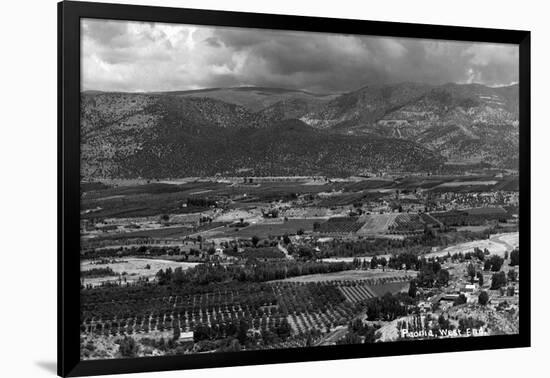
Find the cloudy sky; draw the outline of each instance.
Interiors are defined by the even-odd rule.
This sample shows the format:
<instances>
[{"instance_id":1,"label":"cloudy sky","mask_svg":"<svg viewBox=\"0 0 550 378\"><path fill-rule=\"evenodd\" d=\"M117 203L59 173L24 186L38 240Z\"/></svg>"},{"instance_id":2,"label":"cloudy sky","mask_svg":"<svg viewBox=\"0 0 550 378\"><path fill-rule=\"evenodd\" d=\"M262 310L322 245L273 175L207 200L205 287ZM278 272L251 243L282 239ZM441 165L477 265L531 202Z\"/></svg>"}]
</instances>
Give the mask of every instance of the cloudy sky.
<instances>
[{"instance_id":1,"label":"cloudy sky","mask_svg":"<svg viewBox=\"0 0 550 378\"><path fill-rule=\"evenodd\" d=\"M82 20L82 89L110 91L161 91L240 86L264 86L299 89L322 93L350 91L366 85L407 81L434 84L455 83L480 83L492 86L507 85L518 81L518 47L504 44L471 43L398 38L375 37L265 30L99 20Z\"/></svg>"}]
</instances>

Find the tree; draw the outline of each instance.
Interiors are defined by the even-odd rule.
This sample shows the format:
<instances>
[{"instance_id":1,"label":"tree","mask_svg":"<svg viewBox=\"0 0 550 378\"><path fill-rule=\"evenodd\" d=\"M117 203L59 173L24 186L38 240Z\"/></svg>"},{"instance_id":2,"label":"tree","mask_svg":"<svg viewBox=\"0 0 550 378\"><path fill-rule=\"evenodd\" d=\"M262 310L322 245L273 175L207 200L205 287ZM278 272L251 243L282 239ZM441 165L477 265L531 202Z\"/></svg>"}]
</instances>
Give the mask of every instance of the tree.
<instances>
[{"instance_id":1,"label":"tree","mask_svg":"<svg viewBox=\"0 0 550 378\"><path fill-rule=\"evenodd\" d=\"M291 243L291 239L290 239L288 234L284 234L283 239L284 244L288 244L287 245Z\"/></svg>"},{"instance_id":2,"label":"tree","mask_svg":"<svg viewBox=\"0 0 550 378\"><path fill-rule=\"evenodd\" d=\"M450 276L449 272L445 269L441 269L437 274L437 278L436 283L437 286L445 286L448 284Z\"/></svg>"},{"instance_id":3,"label":"tree","mask_svg":"<svg viewBox=\"0 0 550 378\"><path fill-rule=\"evenodd\" d=\"M491 261L491 271L496 272L500 271L501 268L504 262L504 259L501 257L496 255L492 255L489 260Z\"/></svg>"},{"instance_id":4,"label":"tree","mask_svg":"<svg viewBox=\"0 0 550 378\"><path fill-rule=\"evenodd\" d=\"M177 285L182 285L185 280L185 275L182 267L176 267L172 275L172 281Z\"/></svg>"},{"instance_id":5,"label":"tree","mask_svg":"<svg viewBox=\"0 0 550 378\"><path fill-rule=\"evenodd\" d=\"M515 288L513 286L509 286L507 289L507 296L514 296L515 292Z\"/></svg>"},{"instance_id":6,"label":"tree","mask_svg":"<svg viewBox=\"0 0 550 378\"><path fill-rule=\"evenodd\" d=\"M417 293L417 289L415 280L411 280L413 281L410 281L410 285L409 287L408 294L411 298L415 298Z\"/></svg>"},{"instance_id":7,"label":"tree","mask_svg":"<svg viewBox=\"0 0 550 378\"><path fill-rule=\"evenodd\" d=\"M336 344L340 345L349 344L359 344L361 343L361 339L360 336L353 332L348 332L344 338L337 341Z\"/></svg>"},{"instance_id":8,"label":"tree","mask_svg":"<svg viewBox=\"0 0 550 378\"><path fill-rule=\"evenodd\" d=\"M507 282L506 275L504 272L499 272L494 274L493 273L491 280L491 290L497 290L505 286Z\"/></svg>"},{"instance_id":9,"label":"tree","mask_svg":"<svg viewBox=\"0 0 550 378\"><path fill-rule=\"evenodd\" d=\"M477 272L478 283L480 287L482 287L484 283L484 277L482 272Z\"/></svg>"},{"instance_id":10,"label":"tree","mask_svg":"<svg viewBox=\"0 0 550 378\"><path fill-rule=\"evenodd\" d=\"M375 269L378 265L378 258L375 256L374 255L371 259L370 264L371 269Z\"/></svg>"},{"instance_id":11,"label":"tree","mask_svg":"<svg viewBox=\"0 0 550 378\"><path fill-rule=\"evenodd\" d=\"M241 319L238 330L237 334L237 338L240 344L245 344L247 340L247 334L249 327L249 326L248 322L243 319Z\"/></svg>"},{"instance_id":12,"label":"tree","mask_svg":"<svg viewBox=\"0 0 550 378\"><path fill-rule=\"evenodd\" d=\"M432 264L424 264L421 268L418 277L418 285L422 287L433 287L434 283L436 280L436 274L434 273L433 266Z\"/></svg>"},{"instance_id":13,"label":"tree","mask_svg":"<svg viewBox=\"0 0 550 378\"><path fill-rule=\"evenodd\" d=\"M119 341L119 351L122 356L128 358L132 357L136 357L139 349L139 345L136 342L132 337L125 336L124 338Z\"/></svg>"},{"instance_id":14,"label":"tree","mask_svg":"<svg viewBox=\"0 0 550 378\"><path fill-rule=\"evenodd\" d=\"M211 338L210 337L210 329L207 325L200 324L195 327L193 334L194 340L196 342L197 342Z\"/></svg>"},{"instance_id":15,"label":"tree","mask_svg":"<svg viewBox=\"0 0 550 378\"><path fill-rule=\"evenodd\" d=\"M241 351L241 345L237 339L232 339L230 343L228 345L220 347L217 351L220 352L237 352Z\"/></svg>"},{"instance_id":16,"label":"tree","mask_svg":"<svg viewBox=\"0 0 550 378\"><path fill-rule=\"evenodd\" d=\"M279 325L275 330L277 334L282 340L286 340L290 335L292 330L291 327L286 318L283 318L283 319Z\"/></svg>"},{"instance_id":17,"label":"tree","mask_svg":"<svg viewBox=\"0 0 550 378\"><path fill-rule=\"evenodd\" d=\"M455 306L465 304L467 301L467 299L465 295L463 294L461 294L455 299L454 304Z\"/></svg>"},{"instance_id":18,"label":"tree","mask_svg":"<svg viewBox=\"0 0 550 378\"><path fill-rule=\"evenodd\" d=\"M407 306L402 302L406 302L405 298L400 294L393 295L388 292L381 297L370 298L366 303L367 311L367 319L372 320L379 320L390 321L407 313ZM410 297L408 301L412 301Z\"/></svg>"},{"instance_id":19,"label":"tree","mask_svg":"<svg viewBox=\"0 0 550 378\"><path fill-rule=\"evenodd\" d=\"M510 269L507 276L509 281L514 282L517 280L517 273L514 269Z\"/></svg>"},{"instance_id":20,"label":"tree","mask_svg":"<svg viewBox=\"0 0 550 378\"><path fill-rule=\"evenodd\" d=\"M300 246L298 250L299 257L307 260L316 258L315 257L315 253L313 249L311 247L307 246Z\"/></svg>"},{"instance_id":21,"label":"tree","mask_svg":"<svg viewBox=\"0 0 550 378\"><path fill-rule=\"evenodd\" d=\"M484 270L486 271L490 270L494 272L499 272L504 262L503 258L497 255L492 255L487 259L485 260L484 265Z\"/></svg>"},{"instance_id":22,"label":"tree","mask_svg":"<svg viewBox=\"0 0 550 378\"><path fill-rule=\"evenodd\" d=\"M475 247L474 250L474 254L480 261L484 261L485 256L484 251L477 247Z\"/></svg>"},{"instance_id":23,"label":"tree","mask_svg":"<svg viewBox=\"0 0 550 378\"><path fill-rule=\"evenodd\" d=\"M483 291L479 294L478 299L479 304L483 305L484 306L488 303L489 297L487 292L485 291Z\"/></svg>"},{"instance_id":24,"label":"tree","mask_svg":"<svg viewBox=\"0 0 550 378\"><path fill-rule=\"evenodd\" d=\"M173 340L177 340L179 339L181 335L181 331L179 321L174 325L173 330Z\"/></svg>"},{"instance_id":25,"label":"tree","mask_svg":"<svg viewBox=\"0 0 550 378\"><path fill-rule=\"evenodd\" d=\"M470 263L467 267L467 273L470 278L470 282L473 283L476 275L476 269L474 265L475 264Z\"/></svg>"},{"instance_id":26,"label":"tree","mask_svg":"<svg viewBox=\"0 0 550 378\"><path fill-rule=\"evenodd\" d=\"M519 265L519 251L518 249L514 249L510 254L510 266L515 266Z\"/></svg>"}]
</instances>

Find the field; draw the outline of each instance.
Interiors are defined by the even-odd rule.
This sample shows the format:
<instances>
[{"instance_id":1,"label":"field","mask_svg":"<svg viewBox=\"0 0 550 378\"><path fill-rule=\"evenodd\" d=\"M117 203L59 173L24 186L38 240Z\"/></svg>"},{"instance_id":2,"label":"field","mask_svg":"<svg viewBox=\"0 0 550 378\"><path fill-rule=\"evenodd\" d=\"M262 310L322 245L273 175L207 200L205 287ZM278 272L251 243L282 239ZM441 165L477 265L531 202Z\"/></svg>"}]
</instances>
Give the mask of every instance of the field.
<instances>
[{"instance_id":1,"label":"field","mask_svg":"<svg viewBox=\"0 0 550 378\"><path fill-rule=\"evenodd\" d=\"M392 298L372 299L406 291L419 273L415 270L394 270L395 266L354 271L353 259L371 261L367 254L388 259L401 251L425 253L429 257L472 251L476 247L501 255L519 245L518 233L495 234L488 239L473 233L498 227L494 224L469 224L457 230L444 228L432 214L461 209L490 212L493 207L517 206L515 193L475 193L477 189L513 188L515 179L480 176L393 177L368 179L302 180L271 182L237 180L168 182L141 185L113 186L86 183L82 198L82 271L93 271L81 279L82 314L81 339L98 345L109 344L114 355L118 350L117 341L126 336L134 338L142 347L139 354L151 348L147 343L171 340L177 332L193 332L193 341L176 343L190 353L224 350L224 343L240 337L244 350L297 347L344 341L351 320L366 316L366 309ZM158 270L178 267L188 271L183 274L164 273L157 275ZM425 224L436 230L431 240L426 237ZM253 239L278 238L279 242L255 243ZM516 222L503 222L503 230L517 227ZM424 200L429 213L418 214ZM245 323L247 338L237 332ZM331 269L318 269L315 264L323 263ZM205 263L193 271L186 269ZM153 350L161 356L167 351Z\"/></svg>"},{"instance_id":2,"label":"field","mask_svg":"<svg viewBox=\"0 0 550 378\"><path fill-rule=\"evenodd\" d=\"M341 283L338 284L338 288L343 294L347 300L353 303L359 302L370 298L383 296L387 293L394 294L398 292L407 291L411 282L407 279L399 277L400 278L391 278L383 279L378 282L375 281L374 284L368 284L368 282L358 281L353 281Z\"/></svg>"},{"instance_id":3,"label":"field","mask_svg":"<svg viewBox=\"0 0 550 378\"><path fill-rule=\"evenodd\" d=\"M327 220L327 221L320 224L319 231L321 233L340 233L349 234L357 232L363 225L363 223L358 221L356 218L346 217L335 217Z\"/></svg>"},{"instance_id":4,"label":"field","mask_svg":"<svg viewBox=\"0 0 550 378\"><path fill-rule=\"evenodd\" d=\"M394 213L388 214L376 214L366 215L360 218L365 223L358 232L358 235L362 235L379 234L384 233L388 231L388 227L394 222L398 214Z\"/></svg>"},{"instance_id":5,"label":"field","mask_svg":"<svg viewBox=\"0 0 550 378\"><path fill-rule=\"evenodd\" d=\"M412 231L423 230L424 226L424 223L421 217L417 214L398 214L390 225L391 231L398 232L407 232Z\"/></svg>"},{"instance_id":6,"label":"field","mask_svg":"<svg viewBox=\"0 0 550 378\"><path fill-rule=\"evenodd\" d=\"M222 334L243 319L249 323L251 332L262 332L269 331L279 334L287 332L291 344L286 346L304 346L306 341L303 335L316 330L325 334L347 324L356 314L355 306L358 302L390 292L395 292L409 284L405 277L382 278L383 274L378 274L375 281L335 282L274 282L266 284L231 285L207 291L183 287L177 293L166 287L136 287L122 288L110 294L101 292L83 292L83 298L81 331L84 338L91 340L111 340L124 335L133 335L138 341L144 335L155 337L170 337L174 328L179 328L181 332L196 331L195 337L201 338L204 332L214 338L217 333ZM121 297L113 301L105 302L105 295Z\"/></svg>"},{"instance_id":7,"label":"field","mask_svg":"<svg viewBox=\"0 0 550 378\"><path fill-rule=\"evenodd\" d=\"M288 221L277 223L269 223L255 224L239 229L231 227L226 227L209 234L212 237L250 238L254 236L261 238L267 238L270 236L275 236L287 234L292 235L297 233L300 229L304 231L312 231L314 222L320 222L320 219L316 218L307 219L288 219Z\"/></svg>"},{"instance_id":8,"label":"field","mask_svg":"<svg viewBox=\"0 0 550 378\"><path fill-rule=\"evenodd\" d=\"M349 286L340 285L338 288L346 298L346 300L353 303L362 301L376 296L369 286L365 285Z\"/></svg>"},{"instance_id":9,"label":"field","mask_svg":"<svg viewBox=\"0 0 550 378\"><path fill-rule=\"evenodd\" d=\"M82 189L93 189L83 193L81 205L83 219L150 216L167 213L176 214L196 212L208 210L208 207L187 207L181 206L190 198L196 197L203 198L217 198L241 196L246 193L249 199L264 202L285 198L291 198L299 194L313 194L340 188L342 184L323 183L316 185L307 185L301 182L292 181L286 182L268 182L255 185L235 185L225 182L207 181L206 180L180 184L158 183L112 187L101 185L86 184Z\"/></svg>"},{"instance_id":10,"label":"field","mask_svg":"<svg viewBox=\"0 0 550 378\"><path fill-rule=\"evenodd\" d=\"M441 184L436 187L441 188L456 187L467 186L482 186L486 185L487 186L491 185L492 186L498 183L498 181L494 180L480 181L482 180L478 181L458 181L446 182Z\"/></svg>"},{"instance_id":11,"label":"field","mask_svg":"<svg viewBox=\"0 0 550 378\"><path fill-rule=\"evenodd\" d=\"M114 262L110 262L106 264L93 264L98 260L85 260L81 261L81 272L95 268L110 268L121 277L114 276L82 278L82 280L85 285L89 284L93 286L96 286L106 282L118 282L120 279L126 282L134 282L141 278L153 279L156 273L161 269L182 267L183 269L187 269L197 265L197 263L179 262L158 259L136 258L122 258Z\"/></svg>"},{"instance_id":12,"label":"field","mask_svg":"<svg viewBox=\"0 0 550 378\"><path fill-rule=\"evenodd\" d=\"M392 271L388 270L384 271L380 270L349 270L340 272L299 276L276 281L273 282L298 282L302 283L319 282L348 281L368 281L373 283L380 282L383 280L388 280L409 279L412 275L412 273L407 273L403 271Z\"/></svg>"},{"instance_id":13,"label":"field","mask_svg":"<svg viewBox=\"0 0 550 378\"><path fill-rule=\"evenodd\" d=\"M372 258L372 256L352 256L348 257L335 257L323 258L322 261L325 262L337 263L338 262L349 262L347 263L353 262L353 260L357 258L361 261L365 260L365 261L369 262ZM390 255L377 255L377 258L381 258L384 257L389 260Z\"/></svg>"},{"instance_id":14,"label":"field","mask_svg":"<svg viewBox=\"0 0 550 378\"><path fill-rule=\"evenodd\" d=\"M154 228L150 229L131 232L127 232L113 233L99 236L95 238L89 238L92 240L110 240L123 239L146 238L174 238L183 237L193 232L193 228L182 226L180 227L170 227Z\"/></svg>"},{"instance_id":15,"label":"field","mask_svg":"<svg viewBox=\"0 0 550 378\"><path fill-rule=\"evenodd\" d=\"M456 227L456 230L460 232L462 231L477 232L481 232L490 228L490 225L482 225L478 226L462 226Z\"/></svg>"},{"instance_id":16,"label":"field","mask_svg":"<svg viewBox=\"0 0 550 378\"><path fill-rule=\"evenodd\" d=\"M413 190L419 188L440 192L445 191L502 190L517 191L519 187L517 176L500 178L484 175L470 176L465 180L459 176L438 176L426 177L416 176L343 182L323 182L315 183L299 181L273 182L263 182L252 185L236 185L232 183L203 180L184 182L178 180L143 184L129 181L129 185L111 186L99 183L82 183L82 219L151 216L166 213L178 214L205 211L208 207L182 207L189 197L200 197L217 198L241 196L246 193L250 201L268 202L274 200L294 198L298 195L337 192L342 190L341 194L323 198L319 207L343 206L367 199L374 199L382 193L395 190Z\"/></svg>"},{"instance_id":17,"label":"field","mask_svg":"<svg viewBox=\"0 0 550 378\"><path fill-rule=\"evenodd\" d=\"M132 299L128 301L103 302L104 298L101 293L84 293L82 332L86 335L94 334L106 337L114 337L118 335L163 332L179 327L182 332L193 330L200 325L210 332L224 332L225 328L242 319L247 319L253 331L271 330L280 333L285 321L290 327L289 334L296 334L315 329L325 332L339 325L345 324L353 315L352 306L335 286L327 285L311 284L303 285L288 283L276 283L268 285L241 285L221 288L206 292L186 295L184 289L181 294L168 292L161 288L132 288L118 294Z\"/></svg>"},{"instance_id":18,"label":"field","mask_svg":"<svg viewBox=\"0 0 550 378\"><path fill-rule=\"evenodd\" d=\"M410 283L409 281L397 281L395 282L389 282L377 285L370 286L371 291L374 293L374 296L382 296L388 292L392 294L399 292L407 291L409 287Z\"/></svg>"},{"instance_id":19,"label":"field","mask_svg":"<svg viewBox=\"0 0 550 378\"><path fill-rule=\"evenodd\" d=\"M249 248L245 250L241 253L237 252L234 252L230 250L225 252L224 253L230 256L234 256L246 259L250 258L261 259L282 259L286 257L285 253L284 253L275 247L264 247L262 248Z\"/></svg>"}]
</instances>

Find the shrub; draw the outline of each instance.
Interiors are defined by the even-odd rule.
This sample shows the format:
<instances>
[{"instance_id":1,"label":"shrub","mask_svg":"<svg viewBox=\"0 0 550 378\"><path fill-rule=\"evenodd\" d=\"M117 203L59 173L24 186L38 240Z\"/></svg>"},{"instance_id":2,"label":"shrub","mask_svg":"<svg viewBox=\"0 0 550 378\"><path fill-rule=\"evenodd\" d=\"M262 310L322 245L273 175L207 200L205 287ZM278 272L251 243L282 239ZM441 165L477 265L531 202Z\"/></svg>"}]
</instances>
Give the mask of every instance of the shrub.
<instances>
[{"instance_id":1,"label":"shrub","mask_svg":"<svg viewBox=\"0 0 550 378\"><path fill-rule=\"evenodd\" d=\"M455 299L454 304L456 306L461 305L466 303L467 301L467 299L465 295L463 294L461 294Z\"/></svg>"},{"instance_id":2,"label":"shrub","mask_svg":"<svg viewBox=\"0 0 550 378\"><path fill-rule=\"evenodd\" d=\"M510 266L515 266L519 265L519 251L517 248L510 253Z\"/></svg>"},{"instance_id":3,"label":"shrub","mask_svg":"<svg viewBox=\"0 0 550 378\"><path fill-rule=\"evenodd\" d=\"M486 291L482 291L479 295L478 300L479 304L483 305L484 306L488 303L489 297Z\"/></svg>"},{"instance_id":4,"label":"shrub","mask_svg":"<svg viewBox=\"0 0 550 378\"><path fill-rule=\"evenodd\" d=\"M132 357L136 357L139 349L139 345L136 342L132 337L125 336L124 338L119 341L119 347L120 345L119 351L122 356L122 357L126 357L130 358Z\"/></svg>"},{"instance_id":5,"label":"shrub","mask_svg":"<svg viewBox=\"0 0 550 378\"><path fill-rule=\"evenodd\" d=\"M507 281L505 272L500 272L492 275L491 284L491 290L497 290L506 285Z\"/></svg>"}]
</instances>

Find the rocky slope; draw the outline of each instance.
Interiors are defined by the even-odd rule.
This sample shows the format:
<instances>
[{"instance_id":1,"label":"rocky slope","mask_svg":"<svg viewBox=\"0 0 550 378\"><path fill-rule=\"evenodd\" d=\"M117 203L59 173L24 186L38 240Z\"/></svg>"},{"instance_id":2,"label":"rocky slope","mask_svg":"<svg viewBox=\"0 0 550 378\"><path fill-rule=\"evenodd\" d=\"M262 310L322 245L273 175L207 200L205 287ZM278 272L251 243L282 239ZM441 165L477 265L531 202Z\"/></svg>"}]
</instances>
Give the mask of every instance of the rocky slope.
<instances>
[{"instance_id":1,"label":"rocky slope","mask_svg":"<svg viewBox=\"0 0 550 378\"><path fill-rule=\"evenodd\" d=\"M514 168L517 164L517 155L519 134L518 121L518 86L491 88L476 84L468 85L449 84L437 87L412 84L401 84L392 86L379 86L367 87L341 96L329 102L318 110L304 115L300 118L309 125L352 135L358 135L366 133L413 141L441 154L451 162L464 163L482 162L499 167Z\"/></svg>"}]
</instances>

